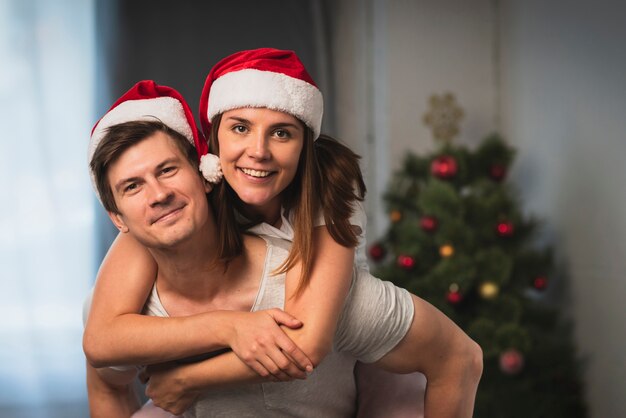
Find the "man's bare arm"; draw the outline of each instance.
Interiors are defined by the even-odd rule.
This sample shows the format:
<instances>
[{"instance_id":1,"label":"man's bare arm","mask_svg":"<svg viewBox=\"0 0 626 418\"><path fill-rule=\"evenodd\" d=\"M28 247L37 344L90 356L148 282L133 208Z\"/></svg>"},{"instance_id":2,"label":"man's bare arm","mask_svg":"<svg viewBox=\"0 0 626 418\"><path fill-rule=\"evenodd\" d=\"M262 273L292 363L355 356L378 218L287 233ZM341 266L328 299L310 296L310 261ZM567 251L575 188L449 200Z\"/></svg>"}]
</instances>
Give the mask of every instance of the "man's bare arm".
<instances>
[{"instance_id":1,"label":"man's bare arm","mask_svg":"<svg viewBox=\"0 0 626 418\"><path fill-rule=\"evenodd\" d=\"M87 386L90 414L91 418L127 418L140 408L139 400L132 384L135 375L135 371L120 372L109 369L97 370L88 363L86 364L87 378Z\"/></svg>"},{"instance_id":2,"label":"man's bare arm","mask_svg":"<svg viewBox=\"0 0 626 418\"><path fill-rule=\"evenodd\" d=\"M413 323L406 336L394 349L375 364L395 373L410 373L418 371L424 373L427 379L425 406L425 417L450 418L472 418L476 393L482 370L482 349L466 335L461 329L442 313L424 300L412 295L415 311Z\"/></svg>"}]
</instances>

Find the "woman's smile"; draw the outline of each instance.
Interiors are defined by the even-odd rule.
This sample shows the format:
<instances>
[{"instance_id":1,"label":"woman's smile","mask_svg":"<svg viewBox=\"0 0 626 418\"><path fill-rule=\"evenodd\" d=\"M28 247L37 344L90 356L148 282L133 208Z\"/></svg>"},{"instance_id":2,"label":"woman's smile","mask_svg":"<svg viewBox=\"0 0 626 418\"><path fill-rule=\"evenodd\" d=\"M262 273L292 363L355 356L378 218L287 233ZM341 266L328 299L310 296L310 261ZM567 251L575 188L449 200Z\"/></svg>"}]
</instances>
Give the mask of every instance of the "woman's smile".
<instances>
[{"instance_id":1,"label":"woman's smile","mask_svg":"<svg viewBox=\"0 0 626 418\"><path fill-rule=\"evenodd\" d=\"M257 179L262 178L266 178L276 173L276 171L260 170L240 167L239 170L249 177L252 177Z\"/></svg>"}]
</instances>

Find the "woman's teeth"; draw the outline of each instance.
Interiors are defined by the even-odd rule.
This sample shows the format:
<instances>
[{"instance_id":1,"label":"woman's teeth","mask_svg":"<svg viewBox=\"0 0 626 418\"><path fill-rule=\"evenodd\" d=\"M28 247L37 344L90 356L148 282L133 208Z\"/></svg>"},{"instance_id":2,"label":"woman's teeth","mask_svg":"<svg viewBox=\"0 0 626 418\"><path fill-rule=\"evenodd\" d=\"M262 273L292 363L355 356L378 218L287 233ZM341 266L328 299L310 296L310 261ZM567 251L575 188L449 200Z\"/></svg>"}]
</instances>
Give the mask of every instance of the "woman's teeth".
<instances>
[{"instance_id":1,"label":"woman's teeth","mask_svg":"<svg viewBox=\"0 0 626 418\"><path fill-rule=\"evenodd\" d=\"M248 175L255 177L259 177L260 178L269 176L272 173L268 171L262 171L249 169L245 168L241 168L241 171Z\"/></svg>"}]
</instances>

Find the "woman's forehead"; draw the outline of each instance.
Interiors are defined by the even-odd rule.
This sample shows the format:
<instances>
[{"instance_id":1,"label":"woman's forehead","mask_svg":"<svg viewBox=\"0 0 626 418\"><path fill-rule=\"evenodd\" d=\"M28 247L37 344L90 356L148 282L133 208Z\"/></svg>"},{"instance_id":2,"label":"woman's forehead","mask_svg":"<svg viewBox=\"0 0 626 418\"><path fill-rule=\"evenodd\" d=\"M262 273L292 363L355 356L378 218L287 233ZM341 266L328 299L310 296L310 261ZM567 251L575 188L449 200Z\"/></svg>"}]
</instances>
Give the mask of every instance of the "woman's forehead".
<instances>
[{"instance_id":1,"label":"woman's forehead","mask_svg":"<svg viewBox=\"0 0 626 418\"><path fill-rule=\"evenodd\" d=\"M279 123L279 122L286 123L296 124L300 126L304 124L297 118L289 113L278 110L271 109L263 107L244 107L242 108L233 109L225 112L222 117L222 121L229 119L236 119L238 118L245 119L251 122L262 122L260 121Z\"/></svg>"}]
</instances>

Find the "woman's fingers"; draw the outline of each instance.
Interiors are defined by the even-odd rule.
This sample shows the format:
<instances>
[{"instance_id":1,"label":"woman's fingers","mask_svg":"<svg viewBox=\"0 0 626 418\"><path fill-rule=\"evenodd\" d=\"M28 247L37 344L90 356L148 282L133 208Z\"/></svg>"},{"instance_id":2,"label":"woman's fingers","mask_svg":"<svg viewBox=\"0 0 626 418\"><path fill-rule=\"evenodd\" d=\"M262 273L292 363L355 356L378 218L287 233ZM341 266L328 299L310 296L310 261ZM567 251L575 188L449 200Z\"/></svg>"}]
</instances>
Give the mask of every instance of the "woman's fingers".
<instances>
[{"instance_id":1,"label":"woman's fingers","mask_svg":"<svg viewBox=\"0 0 626 418\"><path fill-rule=\"evenodd\" d=\"M284 325L290 328L295 329L302 327L302 322L293 316L282 310L277 308L274 308L267 311L269 315L273 318L276 323L280 325Z\"/></svg>"}]
</instances>

